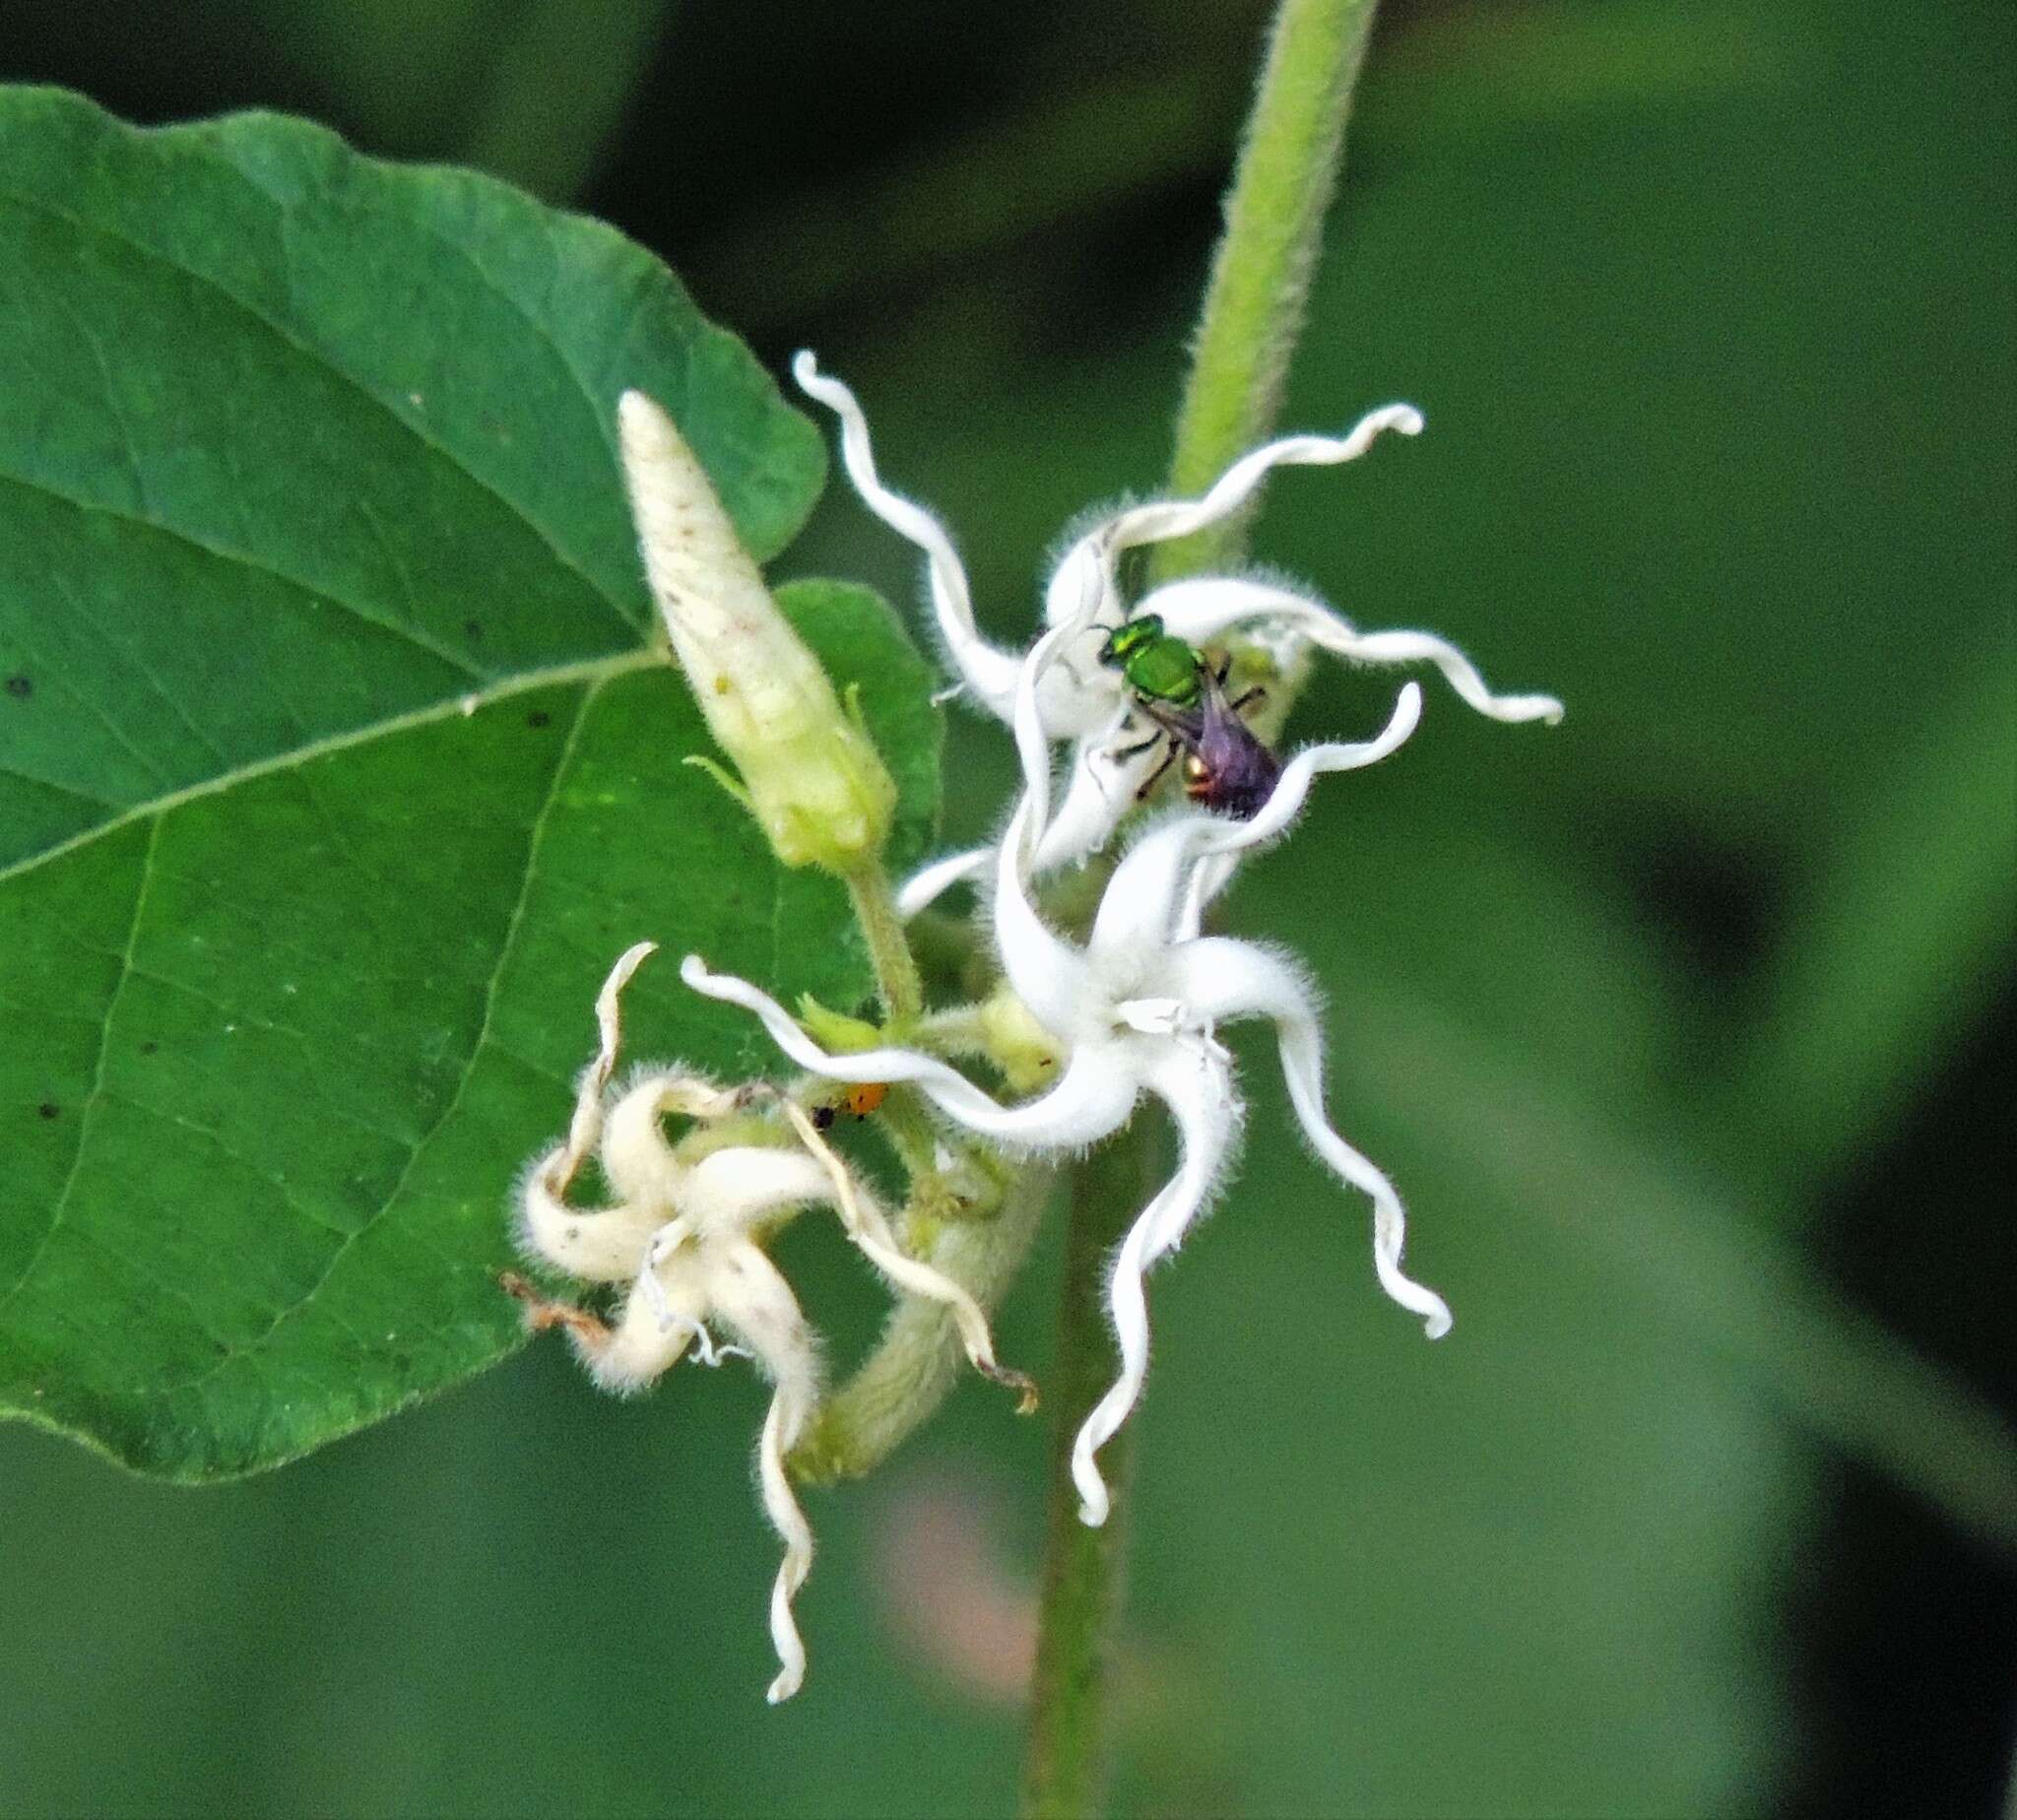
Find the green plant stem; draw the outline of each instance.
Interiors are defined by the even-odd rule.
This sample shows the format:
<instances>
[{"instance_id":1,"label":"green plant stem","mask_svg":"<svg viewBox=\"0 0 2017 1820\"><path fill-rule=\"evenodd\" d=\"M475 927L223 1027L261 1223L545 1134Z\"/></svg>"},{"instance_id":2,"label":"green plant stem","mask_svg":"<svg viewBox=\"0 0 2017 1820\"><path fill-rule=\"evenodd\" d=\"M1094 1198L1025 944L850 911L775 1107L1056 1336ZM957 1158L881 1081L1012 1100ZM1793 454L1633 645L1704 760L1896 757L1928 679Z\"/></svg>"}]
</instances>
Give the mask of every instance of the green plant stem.
<instances>
[{"instance_id":1,"label":"green plant stem","mask_svg":"<svg viewBox=\"0 0 2017 1820\"><path fill-rule=\"evenodd\" d=\"M845 880L855 915L871 958L885 1025L901 1027L922 1015L924 1002L921 979L886 872L878 862L846 875Z\"/></svg>"},{"instance_id":2,"label":"green plant stem","mask_svg":"<svg viewBox=\"0 0 2017 1820\"><path fill-rule=\"evenodd\" d=\"M1170 480L1173 493L1201 494L1236 457L1268 437L1276 422L1288 361L1302 326L1328 206L1342 162L1344 128L1375 13L1375 0L1284 0L1278 9L1255 104L1225 208L1225 225L1212 267L1178 423ZM1245 513L1206 530L1158 547L1150 570L1162 582L1235 561L1245 542Z\"/></svg>"},{"instance_id":3,"label":"green plant stem","mask_svg":"<svg viewBox=\"0 0 2017 1820\"><path fill-rule=\"evenodd\" d=\"M1104 1260L1151 1193L1161 1145L1154 1121L1142 1120L1074 1169L1059 1350L1046 1392L1056 1410L1051 1437L1041 1615L1020 1810L1031 1820L1074 1820L1099 1812L1104 1782L1104 1723L1109 1658L1122 1596L1133 1457L1132 1426L1126 1426L1100 1451L1099 1465L1112 1497L1108 1521L1096 1529L1081 1524L1070 1465L1076 1429L1112 1382L1116 1366L1103 1306Z\"/></svg>"},{"instance_id":4,"label":"green plant stem","mask_svg":"<svg viewBox=\"0 0 2017 1820\"><path fill-rule=\"evenodd\" d=\"M1202 493L1230 462L1272 430L1340 161L1351 94L1365 51L1376 0L1281 0L1227 205L1178 423L1170 486L1179 494ZM1113 1495L1108 1523L1096 1531L1080 1525L1069 1468L1073 1439L1116 1370L1103 1304L1105 1258L1152 1191L1161 1149L1156 1121L1139 1120L1073 1171L1057 1366L1050 1392L1054 1423L1045 1568L1021 1801L1025 1817L1090 1816L1099 1812L1104 1781L1105 1683L1125 1554L1131 1431L1126 1428L1102 1451L1100 1463ZM1245 524L1234 522L1158 550L1153 574L1161 582L1238 558Z\"/></svg>"},{"instance_id":5,"label":"green plant stem","mask_svg":"<svg viewBox=\"0 0 2017 1820\"><path fill-rule=\"evenodd\" d=\"M793 1473L807 1483L821 1484L864 1475L874 1469L934 1413L968 1369L954 1319L945 1305L918 1296L899 1297L876 1346L854 1375L822 1404L789 1460ZM942 1222L926 1244L912 1246L913 1253L965 1287L986 1310L993 1310L1020 1270L1056 1186L1056 1172L1042 1163L1022 1164L1000 1202L986 1217Z\"/></svg>"}]
</instances>

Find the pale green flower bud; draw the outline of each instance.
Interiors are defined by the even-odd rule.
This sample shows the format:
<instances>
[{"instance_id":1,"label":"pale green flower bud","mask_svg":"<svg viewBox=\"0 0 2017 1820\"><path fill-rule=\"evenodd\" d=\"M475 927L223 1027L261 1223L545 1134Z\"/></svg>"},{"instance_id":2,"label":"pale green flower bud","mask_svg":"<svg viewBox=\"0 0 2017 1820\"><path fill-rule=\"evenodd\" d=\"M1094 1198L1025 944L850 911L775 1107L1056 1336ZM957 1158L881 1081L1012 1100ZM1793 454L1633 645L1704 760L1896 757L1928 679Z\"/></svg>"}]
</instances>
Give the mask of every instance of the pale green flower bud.
<instances>
[{"instance_id":1,"label":"pale green flower bud","mask_svg":"<svg viewBox=\"0 0 2017 1820\"><path fill-rule=\"evenodd\" d=\"M871 741L843 707L825 672L778 609L697 460L662 408L637 390L623 394L618 411L621 455L647 575L674 646L711 732L740 773L744 799L786 866L814 865L849 873L878 854L890 825L896 789Z\"/></svg>"}]
</instances>

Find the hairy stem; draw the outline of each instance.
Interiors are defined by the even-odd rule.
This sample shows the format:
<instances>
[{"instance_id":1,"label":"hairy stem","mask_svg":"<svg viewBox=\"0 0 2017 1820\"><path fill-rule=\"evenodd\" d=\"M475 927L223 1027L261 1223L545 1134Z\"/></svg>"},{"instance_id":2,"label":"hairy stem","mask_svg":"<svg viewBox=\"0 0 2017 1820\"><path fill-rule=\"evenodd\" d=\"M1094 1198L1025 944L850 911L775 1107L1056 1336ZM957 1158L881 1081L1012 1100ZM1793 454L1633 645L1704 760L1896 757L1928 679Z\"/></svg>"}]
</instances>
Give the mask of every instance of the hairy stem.
<instances>
[{"instance_id":1,"label":"hairy stem","mask_svg":"<svg viewBox=\"0 0 2017 1820\"><path fill-rule=\"evenodd\" d=\"M901 1040L902 1028L922 1014L924 1003L921 978L887 874L878 861L848 874L845 879L854 913L868 950L877 981L879 1002L893 1040Z\"/></svg>"},{"instance_id":2,"label":"hairy stem","mask_svg":"<svg viewBox=\"0 0 2017 1820\"><path fill-rule=\"evenodd\" d=\"M1325 217L1342 161L1344 131L1375 10L1375 0L1281 0L1225 212L1225 227L1214 258L1178 422L1170 482L1174 494L1202 494L1233 459L1269 436L1276 423L1289 358L1302 328ZM1247 514L1239 514L1204 531L1158 547L1150 568L1158 583L1236 561L1244 544Z\"/></svg>"},{"instance_id":3,"label":"hairy stem","mask_svg":"<svg viewBox=\"0 0 2017 1820\"><path fill-rule=\"evenodd\" d=\"M1364 54L1376 0L1281 0L1230 193L1178 422L1170 488L1178 494L1200 494L1233 459L1272 431L1338 167L1351 94ZM1069 1467L1073 1438L1117 1370L1103 1307L1104 1258L1151 1192L1161 1147L1157 1122L1139 1120L1073 1171L1057 1371L1049 1393L1054 1415L1046 1561L1021 1804L1025 1817L1090 1816L1100 1811L1103 1787L1105 1683L1120 1592L1129 1511L1130 1430L1124 1428L1100 1456L1114 1501L1106 1526L1094 1531L1079 1524ZM1245 524L1233 522L1159 548L1152 574L1160 582L1238 559Z\"/></svg>"},{"instance_id":4,"label":"hairy stem","mask_svg":"<svg viewBox=\"0 0 2017 1820\"><path fill-rule=\"evenodd\" d=\"M806 1482L822 1483L860 1476L872 1470L939 1407L966 1368L956 1324L946 1305L914 1295L899 1298L877 1345L854 1375L821 1405L790 1458L791 1471ZM1054 1171L1041 1164L1025 1164L1008 1188L999 1206L986 1218L943 1222L927 1244L910 1247L913 1253L965 1287L986 1310L992 1311L1022 1266L1056 1183Z\"/></svg>"},{"instance_id":5,"label":"hairy stem","mask_svg":"<svg viewBox=\"0 0 2017 1820\"><path fill-rule=\"evenodd\" d=\"M1046 1391L1056 1409L1049 1456L1045 1566L1020 1811L1031 1820L1060 1820L1098 1813L1103 1792L1105 1693L1114 1625L1121 1605L1133 1451L1131 1426L1125 1426L1100 1453L1099 1464L1113 1503L1106 1525L1092 1529L1078 1520L1079 1499L1071 1476L1071 1454L1078 1426L1112 1382L1116 1367L1103 1308L1104 1259L1152 1191L1161 1144L1155 1121L1142 1120L1074 1169L1058 1356Z\"/></svg>"}]
</instances>

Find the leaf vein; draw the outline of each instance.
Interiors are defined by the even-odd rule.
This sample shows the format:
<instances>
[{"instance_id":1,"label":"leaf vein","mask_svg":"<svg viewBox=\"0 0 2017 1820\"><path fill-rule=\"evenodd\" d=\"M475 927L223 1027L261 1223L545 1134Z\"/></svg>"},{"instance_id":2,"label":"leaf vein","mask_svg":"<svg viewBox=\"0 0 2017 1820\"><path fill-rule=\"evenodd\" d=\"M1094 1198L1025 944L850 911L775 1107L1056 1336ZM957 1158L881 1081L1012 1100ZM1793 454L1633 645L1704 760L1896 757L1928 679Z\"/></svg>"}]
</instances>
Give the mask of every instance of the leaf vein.
<instances>
[{"instance_id":1,"label":"leaf vein","mask_svg":"<svg viewBox=\"0 0 2017 1820\"><path fill-rule=\"evenodd\" d=\"M490 1033L500 985L520 933L538 870L538 850L592 705L603 683L598 679L585 688L541 804L530 824L526 862L518 895L500 941L497 959L487 988L483 1012L467 1063L454 1091L428 1131L421 1138L381 1204L337 1247L320 1276L293 1306L280 1312L266 1332L217 1362L209 1371L177 1388L185 1391L210 1382L237 1358L248 1358L268 1343L284 1325L303 1314L316 1300L353 1247L377 1229L397 1204L423 1155L457 1112L486 1046L496 1047ZM426 1242L418 1229L399 1229L418 1244Z\"/></svg>"},{"instance_id":2,"label":"leaf vein","mask_svg":"<svg viewBox=\"0 0 2017 1820\"><path fill-rule=\"evenodd\" d=\"M484 673L451 648L408 625L374 613L323 587L290 573L268 559L214 542L172 523L104 501L78 497L42 479L11 472L0 472L0 481L65 503L82 513L95 514L154 532L222 562L264 575L308 598L324 602L353 618L453 667L471 680L488 680Z\"/></svg>"},{"instance_id":3,"label":"leaf vein","mask_svg":"<svg viewBox=\"0 0 2017 1820\"><path fill-rule=\"evenodd\" d=\"M99 1028L99 1040L93 1079L79 1113L77 1144L70 1167L54 1202L48 1225L18 1278L0 1298L1 1313L17 1298L37 1268L62 1225L87 1148L93 1117L104 1091L106 1066L111 1050L110 1034L118 1003L131 974L147 898L161 823L153 821L140 862L127 942Z\"/></svg>"}]
</instances>

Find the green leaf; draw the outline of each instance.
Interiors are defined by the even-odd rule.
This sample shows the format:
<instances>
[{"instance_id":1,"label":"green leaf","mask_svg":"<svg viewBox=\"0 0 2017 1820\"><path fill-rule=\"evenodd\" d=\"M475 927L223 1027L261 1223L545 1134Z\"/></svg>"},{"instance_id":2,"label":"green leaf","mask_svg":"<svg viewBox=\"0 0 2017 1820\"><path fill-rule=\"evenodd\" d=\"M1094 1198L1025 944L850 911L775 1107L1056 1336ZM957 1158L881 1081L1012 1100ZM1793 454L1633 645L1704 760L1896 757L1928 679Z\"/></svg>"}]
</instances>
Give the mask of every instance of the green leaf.
<instances>
[{"instance_id":1,"label":"green leaf","mask_svg":"<svg viewBox=\"0 0 2017 1820\"><path fill-rule=\"evenodd\" d=\"M774 554L817 494L822 452L739 341L706 323L666 269L619 235L467 173L383 166L304 124L257 116L143 134L56 92L0 96L0 265L12 278L0 322L0 989L10 1038L0 1049L0 1408L78 1435L141 1469L193 1480L276 1464L494 1361L516 1342L516 1315L495 1287L513 1171L566 1122L573 1074L593 1047L592 995L618 951L642 938L848 1006L869 984L837 885L780 870L734 805L682 759L708 747L697 712L658 648L612 444L615 398L639 385L673 410L756 554ZM926 669L886 608L864 590L804 583L789 604L885 746L905 793L900 861L925 840L936 795L937 729ZM640 976L628 1005L632 1049L730 1072L769 1059L748 1029L683 992L664 962Z\"/></svg>"}]
</instances>

